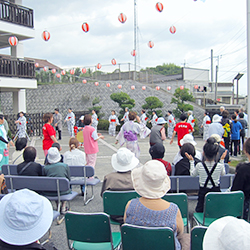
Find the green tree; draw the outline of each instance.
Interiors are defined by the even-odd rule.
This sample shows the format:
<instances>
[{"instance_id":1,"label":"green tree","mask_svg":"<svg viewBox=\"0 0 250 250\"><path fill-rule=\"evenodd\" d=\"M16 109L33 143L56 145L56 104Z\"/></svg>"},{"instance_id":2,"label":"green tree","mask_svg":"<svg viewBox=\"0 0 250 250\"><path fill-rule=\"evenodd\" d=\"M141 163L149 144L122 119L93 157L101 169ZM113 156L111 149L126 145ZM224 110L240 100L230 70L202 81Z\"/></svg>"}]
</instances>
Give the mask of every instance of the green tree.
<instances>
[{"instance_id":1,"label":"green tree","mask_svg":"<svg viewBox=\"0 0 250 250\"><path fill-rule=\"evenodd\" d=\"M148 110L148 113L146 113L150 116L152 115L152 111L156 109L164 107L163 106L163 104L157 97L153 96L149 96L151 97L147 97L145 100L146 103L142 106L143 109ZM161 110L157 110L157 114L158 116L162 116L162 112Z\"/></svg>"},{"instance_id":2,"label":"green tree","mask_svg":"<svg viewBox=\"0 0 250 250\"><path fill-rule=\"evenodd\" d=\"M177 104L177 108L173 110L173 114L174 113L176 117L180 117L180 114L189 110L193 110L193 106L184 102L189 101L194 102L195 100L195 99L191 93L190 94L189 89L185 88L182 90L179 88L178 87L175 91L174 96L171 101L171 103L173 103Z\"/></svg>"},{"instance_id":3,"label":"green tree","mask_svg":"<svg viewBox=\"0 0 250 250\"><path fill-rule=\"evenodd\" d=\"M163 65L159 65L155 67L146 68L146 69L151 71L152 72L158 74L167 75L180 74L182 73L182 69L181 67L174 64L175 63L170 63L166 64L164 63Z\"/></svg>"},{"instance_id":4,"label":"green tree","mask_svg":"<svg viewBox=\"0 0 250 250\"><path fill-rule=\"evenodd\" d=\"M92 107L91 107L87 109L91 112L93 110L95 110L96 113L99 119L100 119L105 115L104 113L100 113L100 112L102 108L102 106L97 106L98 102L99 104L100 102L101 101L99 97L95 97L92 102Z\"/></svg>"}]
</instances>

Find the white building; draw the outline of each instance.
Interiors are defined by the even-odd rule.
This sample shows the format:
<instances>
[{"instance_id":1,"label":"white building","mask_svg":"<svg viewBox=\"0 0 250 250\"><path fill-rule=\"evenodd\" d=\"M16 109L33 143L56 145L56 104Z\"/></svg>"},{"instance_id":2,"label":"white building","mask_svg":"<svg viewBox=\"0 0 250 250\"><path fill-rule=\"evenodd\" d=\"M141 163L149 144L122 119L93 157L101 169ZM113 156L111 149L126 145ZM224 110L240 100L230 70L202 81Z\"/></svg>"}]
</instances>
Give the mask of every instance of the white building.
<instances>
[{"instance_id":1,"label":"white building","mask_svg":"<svg viewBox=\"0 0 250 250\"><path fill-rule=\"evenodd\" d=\"M22 0L12 0L8 1L0 1L0 54L1 52L1 48L5 48L10 47L8 40L10 36L16 36L20 42L15 46L11 46L11 57L7 56L0 56L0 92L13 92L13 110L15 114L21 111L26 112L26 89L32 89L37 88L37 82L35 78L35 68L33 60L24 59L23 46L23 41L30 39L35 37L34 22L34 17L33 10L26 7L22 6Z\"/></svg>"}]
</instances>

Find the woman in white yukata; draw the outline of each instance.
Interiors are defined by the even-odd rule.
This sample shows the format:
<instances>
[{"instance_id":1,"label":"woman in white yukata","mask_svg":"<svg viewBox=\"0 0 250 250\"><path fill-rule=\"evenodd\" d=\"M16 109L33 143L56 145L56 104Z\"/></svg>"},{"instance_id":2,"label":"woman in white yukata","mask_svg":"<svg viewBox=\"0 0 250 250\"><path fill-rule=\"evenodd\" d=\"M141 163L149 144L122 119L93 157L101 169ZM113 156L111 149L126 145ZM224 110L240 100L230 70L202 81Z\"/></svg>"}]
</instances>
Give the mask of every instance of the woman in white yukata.
<instances>
[{"instance_id":1,"label":"woman in white yukata","mask_svg":"<svg viewBox=\"0 0 250 250\"><path fill-rule=\"evenodd\" d=\"M152 124L152 127L157 125L158 115L157 117L156 111L152 111L153 118L152 116L152 119L148 122Z\"/></svg>"},{"instance_id":2,"label":"woman in white yukata","mask_svg":"<svg viewBox=\"0 0 250 250\"><path fill-rule=\"evenodd\" d=\"M97 132L98 121L99 119L98 118L95 110L92 110L92 125L90 125L96 129Z\"/></svg>"},{"instance_id":3,"label":"woman in white yukata","mask_svg":"<svg viewBox=\"0 0 250 250\"><path fill-rule=\"evenodd\" d=\"M145 113L146 112L143 108L141 111L140 121L141 121L146 127L148 118Z\"/></svg>"},{"instance_id":4,"label":"woman in white yukata","mask_svg":"<svg viewBox=\"0 0 250 250\"><path fill-rule=\"evenodd\" d=\"M68 130L70 137L74 137L74 132L75 118L75 114L73 113L71 108L69 108L68 111L68 113L65 119L65 123L66 121L67 123Z\"/></svg>"},{"instance_id":5,"label":"woman in white yukata","mask_svg":"<svg viewBox=\"0 0 250 250\"><path fill-rule=\"evenodd\" d=\"M139 117L135 112L131 111L129 113L129 121L124 124L121 128L121 129L116 138L116 145L119 141L120 146L122 146L126 141L126 146L130 151L134 153L137 158L139 158L140 154L140 149L138 143L137 135L140 135L140 138L143 139L147 137L150 133L151 131L141 122ZM135 119L136 119L138 123L134 123Z\"/></svg>"},{"instance_id":6,"label":"woman in white yukata","mask_svg":"<svg viewBox=\"0 0 250 250\"><path fill-rule=\"evenodd\" d=\"M125 113L122 119L121 120L122 122L123 120L125 124L128 120L129 122L129 116L128 118L129 113L129 109L127 106L125 109Z\"/></svg>"},{"instance_id":7,"label":"woman in white yukata","mask_svg":"<svg viewBox=\"0 0 250 250\"><path fill-rule=\"evenodd\" d=\"M203 127L203 140L206 141L209 137L208 130L211 123L211 120L209 116L209 112L205 112L204 115L203 122L201 126L202 129Z\"/></svg>"},{"instance_id":8,"label":"woman in white yukata","mask_svg":"<svg viewBox=\"0 0 250 250\"><path fill-rule=\"evenodd\" d=\"M120 125L118 118L115 114L115 111L113 110L112 109L111 114L109 118L109 135L114 136L116 135L116 126L119 125Z\"/></svg>"},{"instance_id":9,"label":"woman in white yukata","mask_svg":"<svg viewBox=\"0 0 250 250\"><path fill-rule=\"evenodd\" d=\"M168 114L167 112L168 117L167 121L168 127L168 138L170 138L171 140L173 133L176 123L174 116L172 115L172 111L168 110Z\"/></svg>"},{"instance_id":10,"label":"woman in white yukata","mask_svg":"<svg viewBox=\"0 0 250 250\"><path fill-rule=\"evenodd\" d=\"M19 115L19 117L17 121L14 122L17 124L18 134L18 138L26 138L26 117L25 117L23 112L20 112Z\"/></svg>"}]
</instances>

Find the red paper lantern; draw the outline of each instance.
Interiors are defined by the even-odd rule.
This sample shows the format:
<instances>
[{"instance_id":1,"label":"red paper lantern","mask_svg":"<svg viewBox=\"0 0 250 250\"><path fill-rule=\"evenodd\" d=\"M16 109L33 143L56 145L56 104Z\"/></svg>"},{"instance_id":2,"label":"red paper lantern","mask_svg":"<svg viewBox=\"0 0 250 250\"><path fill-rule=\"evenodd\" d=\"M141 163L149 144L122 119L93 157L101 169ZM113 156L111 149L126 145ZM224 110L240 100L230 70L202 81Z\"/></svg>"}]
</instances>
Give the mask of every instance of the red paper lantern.
<instances>
[{"instance_id":1,"label":"red paper lantern","mask_svg":"<svg viewBox=\"0 0 250 250\"><path fill-rule=\"evenodd\" d=\"M114 59L111 60L112 65L116 65L116 60Z\"/></svg>"},{"instance_id":2,"label":"red paper lantern","mask_svg":"<svg viewBox=\"0 0 250 250\"><path fill-rule=\"evenodd\" d=\"M157 85L156 90L160 90L160 87L158 86Z\"/></svg>"},{"instance_id":3,"label":"red paper lantern","mask_svg":"<svg viewBox=\"0 0 250 250\"><path fill-rule=\"evenodd\" d=\"M65 75L66 73L65 69L64 71L63 69L61 72L62 75Z\"/></svg>"},{"instance_id":4,"label":"red paper lantern","mask_svg":"<svg viewBox=\"0 0 250 250\"><path fill-rule=\"evenodd\" d=\"M197 89L198 89L198 85L195 85L194 88Z\"/></svg>"},{"instance_id":5,"label":"red paper lantern","mask_svg":"<svg viewBox=\"0 0 250 250\"><path fill-rule=\"evenodd\" d=\"M121 23L125 23L127 19L126 15L122 13L120 13L119 17L118 15L118 19Z\"/></svg>"},{"instance_id":6,"label":"red paper lantern","mask_svg":"<svg viewBox=\"0 0 250 250\"><path fill-rule=\"evenodd\" d=\"M148 44L149 47L152 48L154 47L154 43L151 41L149 41Z\"/></svg>"},{"instance_id":7,"label":"red paper lantern","mask_svg":"<svg viewBox=\"0 0 250 250\"><path fill-rule=\"evenodd\" d=\"M110 87L110 83L107 83L106 86L109 87Z\"/></svg>"},{"instance_id":8,"label":"red paper lantern","mask_svg":"<svg viewBox=\"0 0 250 250\"><path fill-rule=\"evenodd\" d=\"M169 32L173 34L176 33L176 27L175 26L171 26L169 30L171 31Z\"/></svg>"},{"instance_id":9,"label":"red paper lantern","mask_svg":"<svg viewBox=\"0 0 250 250\"><path fill-rule=\"evenodd\" d=\"M163 4L159 2L156 4L156 9L160 12L164 11L163 10Z\"/></svg>"},{"instance_id":10,"label":"red paper lantern","mask_svg":"<svg viewBox=\"0 0 250 250\"><path fill-rule=\"evenodd\" d=\"M184 88L184 86L180 86L180 89L183 90Z\"/></svg>"},{"instance_id":11,"label":"red paper lantern","mask_svg":"<svg viewBox=\"0 0 250 250\"><path fill-rule=\"evenodd\" d=\"M61 75L59 73L55 76L58 78L60 78Z\"/></svg>"},{"instance_id":12,"label":"red paper lantern","mask_svg":"<svg viewBox=\"0 0 250 250\"><path fill-rule=\"evenodd\" d=\"M86 84L88 82L86 81L88 80L84 79L82 80L83 84Z\"/></svg>"},{"instance_id":13,"label":"red paper lantern","mask_svg":"<svg viewBox=\"0 0 250 250\"><path fill-rule=\"evenodd\" d=\"M132 56L136 56L137 54L136 50L132 50L131 53Z\"/></svg>"},{"instance_id":14,"label":"red paper lantern","mask_svg":"<svg viewBox=\"0 0 250 250\"><path fill-rule=\"evenodd\" d=\"M86 68L82 68L82 72L84 75L87 71Z\"/></svg>"},{"instance_id":15,"label":"red paper lantern","mask_svg":"<svg viewBox=\"0 0 250 250\"><path fill-rule=\"evenodd\" d=\"M43 69L45 72L48 71L48 67L45 66Z\"/></svg>"},{"instance_id":16,"label":"red paper lantern","mask_svg":"<svg viewBox=\"0 0 250 250\"><path fill-rule=\"evenodd\" d=\"M99 82L96 82L94 83L96 87L97 86L99 85Z\"/></svg>"},{"instance_id":17,"label":"red paper lantern","mask_svg":"<svg viewBox=\"0 0 250 250\"><path fill-rule=\"evenodd\" d=\"M82 29L86 34L89 30L89 24L86 22L85 21L82 25Z\"/></svg>"},{"instance_id":18,"label":"red paper lantern","mask_svg":"<svg viewBox=\"0 0 250 250\"><path fill-rule=\"evenodd\" d=\"M168 86L167 89L169 92L171 90L171 86Z\"/></svg>"},{"instance_id":19,"label":"red paper lantern","mask_svg":"<svg viewBox=\"0 0 250 250\"><path fill-rule=\"evenodd\" d=\"M134 84L133 86L132 84L131 89L134 90L135 88Z\"/></svg>"},{"instance_id":20,"label":"red paper lantern","mask_svg":"<svg viewBox=\"0 0 250 250\"><path fill-rule=\"evenodd\" d=\"M56 69L52 69L52 73L55 74L56 73Z\"/></svg>"},{"instance_id":21,"label":"red paper lantern","mask_svg":"<svg viewBox=\"0 0 250 250\"><path fill-rule=\"evenodd\" d=\"M122 85L118 85L118 88L121 89L122 87Z\"/></svg>"},{"instance_id":22,"label":"red paper lantern","mask_svg":"<svg viewBox=\"0 0 250 250\"><path fill-rule=\"evenodd\" d=\"M18 38L16 36L13 36L9 37L8 41L11 46L16 46L18 43Z\"/></svg>"},{"instance_id":23,"label":"red paper lantern","mask_svg":"<svg viewBox=\"0 0 250 250\"><path fill-rule=\"evenodd\" d=\"M43 30L42 37L44 40L44 41L48 41L50 38L50 33L49 32L45 30L44 32Z\"/></svg>"},{"instance_id":24,"label":"red paper lantern","mask_svg":"<svg viewBox=\"0 0 250 250\"><path fill-rule=\"evenodd\" d=\"M142 86L142 90L146 90L146 86Z\"/></svg>"},{"instance_id":25,"label":"red paper lantern","mask_svg":"<svg viewBox=\"0 0 250 250\"><path fill-rule=\"evenodd\" d=\"M217 101L220 102L222 100L219 98L217 98Z\"/></svg>"},{"instance_id":26,"label":"red paper lantern","mask_svg":"<svg viewBox=\"0 0 250 250\"><path fill-rule=\"evenodd\" d=\"M102 66L99 62L96 67L97 67L98 70L101 69Z\"/></svg>"},{"instance_id":27,"label":"red paper lantern","mask_svg":"<svg viewBox=\"0 0 250 250\"><path fill-rule=\"evenodd\" d=\"M35 63L35 67L38 68L39 67L39 63Z\"/></svg>"},{"instance_id":28,"label":"red paper lantern","mask_svg":"<svg viewBox=\"0 0 250 250\"><path fill-rule=\"evenodd\" d=\"M71 69L70 72L71 75L74 75L74 69Z\"/></svg>"}]
</instances>

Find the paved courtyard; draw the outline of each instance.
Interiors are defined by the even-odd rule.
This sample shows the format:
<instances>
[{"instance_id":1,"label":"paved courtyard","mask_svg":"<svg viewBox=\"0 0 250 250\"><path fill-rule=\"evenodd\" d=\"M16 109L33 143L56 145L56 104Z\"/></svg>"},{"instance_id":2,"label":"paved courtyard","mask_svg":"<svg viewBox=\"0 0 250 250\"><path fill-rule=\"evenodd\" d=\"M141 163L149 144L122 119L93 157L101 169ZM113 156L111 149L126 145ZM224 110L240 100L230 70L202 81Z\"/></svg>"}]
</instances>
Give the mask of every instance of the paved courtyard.
<instances>
[{"instance_id":1,"label":"paved courtyard","mask_svg":"<svg viewBox=\"0 0 250 250\"><path fill-rule=\"evenodd\" d=\"M110 136L109 136L107 132L102 132L105 138L104 140L99 140L99 150L95 172L95 175L102 181L104 176L108 173L113 171L111 164L111 157L119 148L119 146L115 144L115 138ZM79 196L76 197L71 203L71 211L82 212L103 212L102 198L100 196L100 192L102 184L103 183L99 183L94 189L95 194L95 198L89 203L85 206L83 206L83 197L80 195L80 188L75 186L74 191L79 192ZM48 247L51 247L53 243L57 249L64 250L68 249L66 237L65 225L64 221L61 225L57 225L56 222L53 222L52 229L52 238L50 243L47 243ZM170 140L166 140L164 144L166 151L164 159L171 162L178 151L177 139L175 138L175 142L171 145L169 144ZM143 140L139 140L140 149L141 149L140 161L143 165L147 161L151 159L149 152L149 142L148 138ZM42 148L42 138L38 137L33 137L30 143L36 147L38 154L38 158L37 162L43 164L44 160L44 156ZM65 128L64 128L61 141L59 141L62 147L62 154L66 152L69 148L68 143L70 138ZM196 201L189 201L189 212L191 216L194 211ZM196 138L197 145L196 148L202 152L203 142L201 138ZM116 226L111 228L115 231L119 230L119 227ZM12 147L10 150L10 156L14 149ZM57 207L53 204L55 209Z\"/></svg>"}]
</instances>

